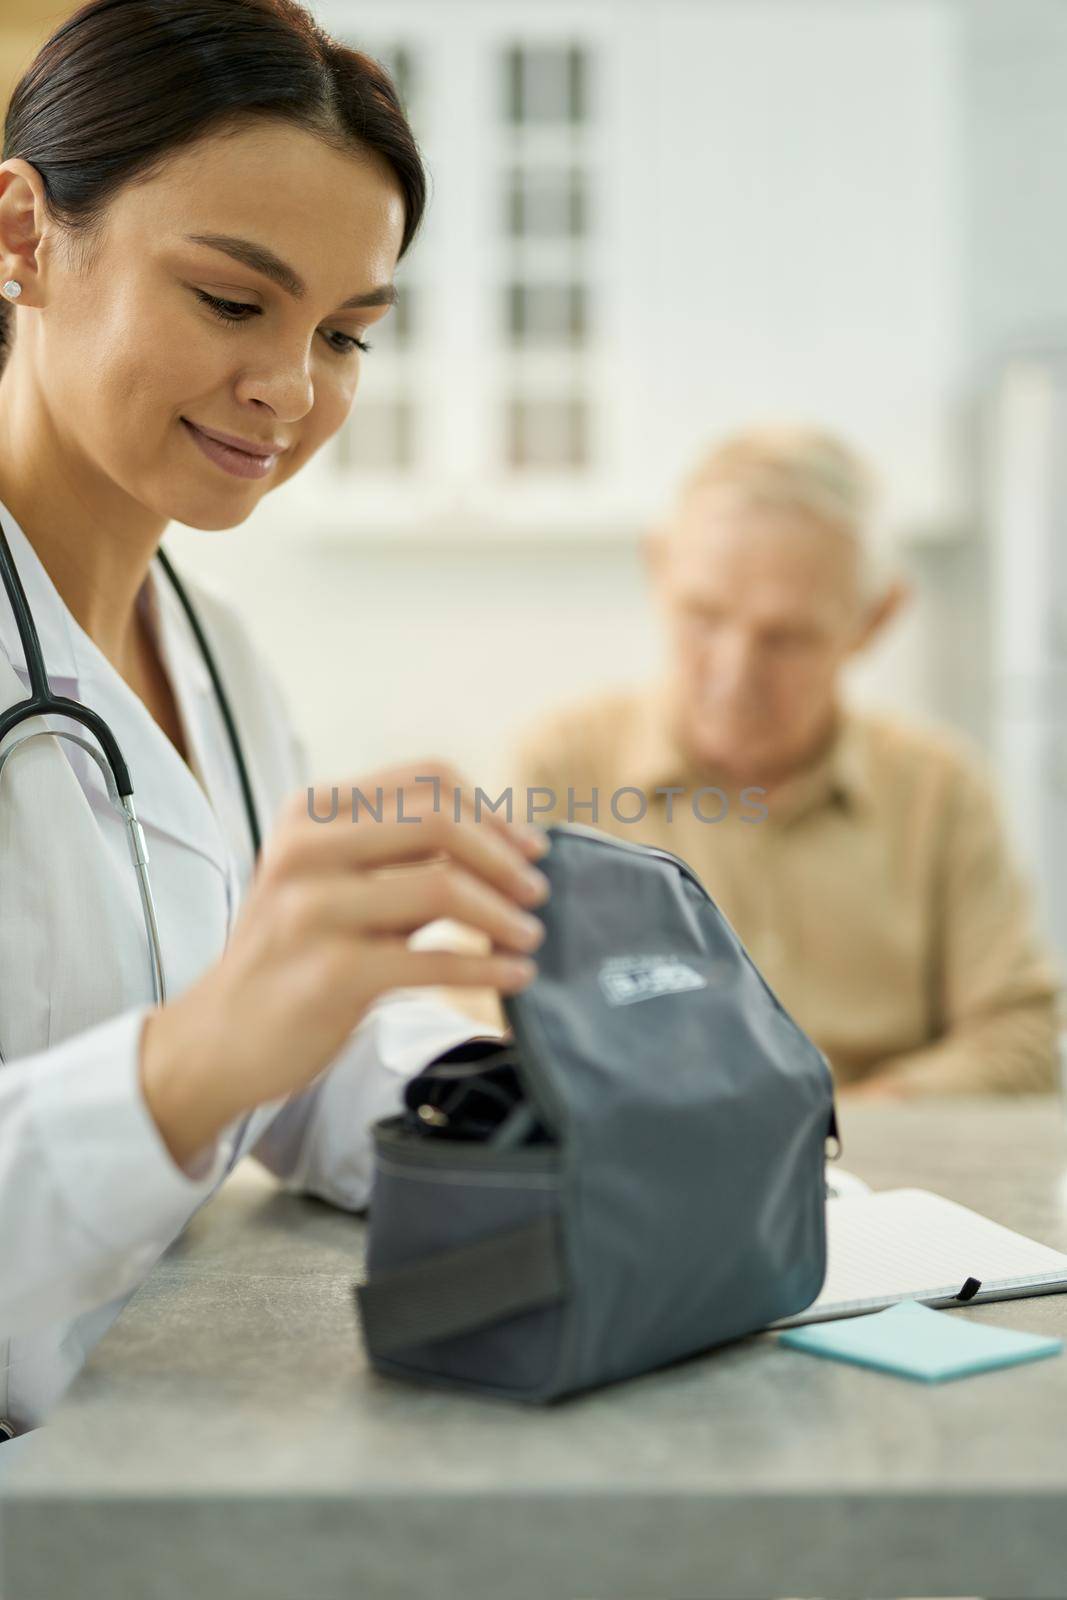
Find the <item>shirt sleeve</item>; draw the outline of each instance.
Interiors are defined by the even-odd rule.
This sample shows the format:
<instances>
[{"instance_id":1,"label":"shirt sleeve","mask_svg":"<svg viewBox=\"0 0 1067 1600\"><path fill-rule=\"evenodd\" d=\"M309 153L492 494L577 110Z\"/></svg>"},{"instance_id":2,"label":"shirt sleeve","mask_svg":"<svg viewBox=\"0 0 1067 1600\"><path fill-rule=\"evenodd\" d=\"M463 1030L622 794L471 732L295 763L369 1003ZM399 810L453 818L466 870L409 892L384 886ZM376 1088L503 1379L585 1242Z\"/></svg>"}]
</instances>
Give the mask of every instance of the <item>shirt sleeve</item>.
<instances>
[{"instance_id":1,"label":"shirt sleeve","mask_svg":"<svg viewBox=\"0 0 1067 1600\"><path fill-rule=\"evenodd\" d=\"M903 1094L1047 1092L1057 1086L1057 1058L1059 974L1036 929L1028 885L1010 849L995 794L986 776L969 763L962 763L945 813L941 872L935 890L937 968L934 975L941 1037L935 1043L882 1062L869 1078Z\"/></svg>"},{"instance_id":2,"label":"shirt sleeve","mask_svg":"<svg viewBox=\"0 0 1067 1600\"><path fill-rule=\"evenodd\" d=\"M467 1039L486 1036L487 1028L448 1006L409 990L396 990L381 998L368 1012L328 1071L305 1092L285 1103L253 1149L253 1155L292 1191L310 1194L346 1210L361 1210L369 1203L373 1171L373 1123L401 1110L404 1084L434 1058Z\"/></svg>"},{"instance_id":3,"label":"shirt sleeve","mask_svg":"<svg viewBox=\"0 0 1067 1600\"><path fill-rule=\"evenodd\" d=\"M179 1167L168 1151L142 1096L138 1052L147 1007L121 1014L54 1047L0 1067L0 1338L15 1335L57 1318L71 1318L131 1290L222 1178L230 1150L222 1137L190 1173Z\"/></svg>"}]
</instances>

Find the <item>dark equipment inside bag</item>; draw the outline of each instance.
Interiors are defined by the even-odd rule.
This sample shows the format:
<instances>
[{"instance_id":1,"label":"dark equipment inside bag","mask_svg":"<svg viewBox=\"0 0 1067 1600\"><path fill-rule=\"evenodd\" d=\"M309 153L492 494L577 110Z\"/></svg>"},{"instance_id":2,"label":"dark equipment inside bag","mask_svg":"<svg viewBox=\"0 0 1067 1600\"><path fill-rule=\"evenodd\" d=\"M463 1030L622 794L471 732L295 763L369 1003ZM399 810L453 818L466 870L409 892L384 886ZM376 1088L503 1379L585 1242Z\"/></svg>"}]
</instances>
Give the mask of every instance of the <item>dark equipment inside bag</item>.
<instances>
[{"instance_id":1,"label":"dark equipment inside bag","mask_svg":"<svg viewBox=\"0 0 1067 1600\"><path fill-rule=\"evenodd\" d=\"M408 1113L402 1125L415 1134L458 1140L484 1140L497 1149L530 1142L551 1143L551 1137L538 1119L525 1093L518 1050L493 1038L468 1041L443 1054L407 1085L404 1095Z\"/></svg>"},{"instance_id":2,"label":"dark equipment inside bag","mask_svg":"<svg viewBox=\"0 0 1067 1600\"><path fill-rule=\"evenodd\" d=\"M550 828L550 852L541 864L552 884L536 982L504 1003L514 1038L472 1040L433 1062L406 1086L404 1111L378 1123L365 1282L356 1291L368 1355L379 1373L539 1402L643 1372L756 1330L811 1304L825 1277L825 1141L836 1133L830 1071L823 1055L788 1016L689 867L669 853L619 841L594 830L574 826Z\"/></svg>"}]
</instances>

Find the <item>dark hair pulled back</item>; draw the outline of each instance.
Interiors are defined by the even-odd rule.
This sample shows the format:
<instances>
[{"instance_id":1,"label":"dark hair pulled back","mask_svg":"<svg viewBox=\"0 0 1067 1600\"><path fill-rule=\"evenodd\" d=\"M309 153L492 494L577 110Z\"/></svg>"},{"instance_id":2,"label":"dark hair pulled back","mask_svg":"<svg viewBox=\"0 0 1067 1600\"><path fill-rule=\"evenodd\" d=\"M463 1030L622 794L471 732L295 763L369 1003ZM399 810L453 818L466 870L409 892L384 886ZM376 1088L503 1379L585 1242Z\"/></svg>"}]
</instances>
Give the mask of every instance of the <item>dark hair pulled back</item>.
<instances>
[{"instance_id":1,"label":"dark hair pulled back","mask_svg":"<svg viewBox=\"0 0 1067 1600\"><path fill-rule=\"evenodd\" d=\"M426 202L426 179L417 145L389 76L378 62L328 36L296 0L89 0L49 37L13 91L6 115L2 159L23 158L39 171L53 217L71 233L92 232L118 189L136 178L144 179L173 152L217 126L247 115L267 115L317 133L337 147L370 150L386 161L395 175L406 209L401 255L417 231ZM0 300L0 369L8 355L13 307Z\"/></svg>"}]
</instances>

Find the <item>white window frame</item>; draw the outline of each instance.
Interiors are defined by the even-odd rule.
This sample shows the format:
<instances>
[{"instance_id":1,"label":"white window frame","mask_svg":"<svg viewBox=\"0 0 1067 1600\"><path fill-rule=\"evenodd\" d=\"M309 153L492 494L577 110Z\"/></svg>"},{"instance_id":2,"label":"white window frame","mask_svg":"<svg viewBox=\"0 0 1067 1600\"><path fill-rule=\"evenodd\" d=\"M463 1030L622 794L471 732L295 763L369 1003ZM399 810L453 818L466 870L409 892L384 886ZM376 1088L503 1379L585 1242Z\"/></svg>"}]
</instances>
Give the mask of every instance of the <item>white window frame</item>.
<instances>
[{"instance_id":1,"label":"white window frame","mask_svg":"<svg viewBox=\"0 0 1067 1600\"><path fill-rule=\"evenodd\" d=\"M640 398L631 359L651 308L644 299L650 246L624 202L640 190L643 141L632 112L642 70L640 33L617 27L617 6L595 0L580 9L552 0L521 6L482 0L396 0L390 5L324 0L317 9L322 25L369 51L402 42L415 53L417 119L430 170L432 200L423 233L397 274L402 291L406 275L420 288L415 343L399 365L387 350L365 357L365 389L402 384L416 398L416 464L407 474L352 471L339 478L327 446L294 484L265 499L260 515L285 526L297 515L302 531L347 543L447 538L465 543L628 538L637 526L633 490L640 481ZM554 382L570 360L581 364L590 407L590 469L507 471L503 466L503 395L516 360L503 341L499 306L514 241L504 230L501 183L510 156L500 137L504 130L499 58L510 44L580 43L589 51L592 122L584 141L591 172L591 230L582 243L594 325L589 345L579 354L530 350L520 360L531 383ZM572 241L524 241L524 252L550 270L572 250ZM549 156L571 149L565 130L524 128L522 138Z\"/></svg>"}]
</instances>

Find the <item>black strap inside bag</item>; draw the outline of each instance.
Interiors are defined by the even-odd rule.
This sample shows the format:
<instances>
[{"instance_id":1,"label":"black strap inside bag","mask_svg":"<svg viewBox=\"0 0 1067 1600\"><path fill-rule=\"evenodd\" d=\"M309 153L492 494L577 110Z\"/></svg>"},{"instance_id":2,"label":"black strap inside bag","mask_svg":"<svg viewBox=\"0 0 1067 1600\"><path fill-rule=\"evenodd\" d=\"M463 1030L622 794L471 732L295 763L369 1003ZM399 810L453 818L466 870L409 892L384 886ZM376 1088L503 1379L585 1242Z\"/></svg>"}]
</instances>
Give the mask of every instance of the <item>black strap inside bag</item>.
<instances>
[{"instance_id":1,"label":"black strap inside bag","mask_svg":"<svg viewBox=\"0 0 1067 1600\"><path fill-rule=\"evenodd\" d=\"M406 1084L404 1122L405 1131L430 1139L478 1141L498 1150L551 1142L523 1088L515 1045L498 1039L471 1039L440 1056Z\"/></svg>"}]
</instances>

